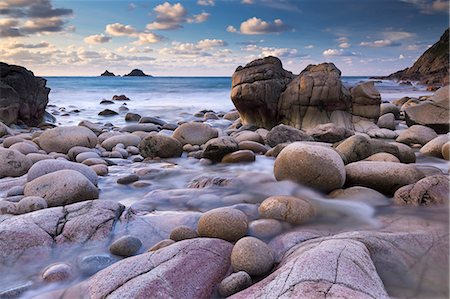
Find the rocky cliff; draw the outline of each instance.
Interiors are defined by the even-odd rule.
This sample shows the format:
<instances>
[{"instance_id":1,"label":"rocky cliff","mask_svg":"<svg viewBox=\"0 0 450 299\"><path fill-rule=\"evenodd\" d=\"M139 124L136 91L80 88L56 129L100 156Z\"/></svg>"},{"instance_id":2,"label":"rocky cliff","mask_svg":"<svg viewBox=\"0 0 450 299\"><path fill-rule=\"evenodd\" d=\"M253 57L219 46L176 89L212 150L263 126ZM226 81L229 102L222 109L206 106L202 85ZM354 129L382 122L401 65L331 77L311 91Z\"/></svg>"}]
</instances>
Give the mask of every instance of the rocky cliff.
<instances>
[{"instance_id":1,"label":"rocky cliff","mask_svg":"<svg viewBox=\"0 0 450 299\"><path fill-rule=\"evenodd\" d=\"M320 124L333 123L337 126L353 130L356 123L376 121L380 114L381 97L371 81L359 85L350 90L342 84L340 71L333 63L324 63L317 65L310 65L297 76L283 69L281 62L278 58L270 56L253 61L243 67L238 67L232 77L232 85L231 98L240 115L242 123L270 129L280 123L304 130L310 129Z\"/></svg>"},{"instance_id":2,"label":"rocky cliff","mask_svg":"<svg viewBox=\"0 0 450 299\"><path fill-rule=\"evenodd\" d=\"M46 80L40 77L36 77L32 72L20 66L10 65L0 62L0 121L8 125L14 123L23 123L29 126L37 126L42 122L48 100L48 95L51 89L46 86Z\"/></svg>"},{"instance_id":3,"label":"rocky cliff","mask_svg":"<svg viewBox=\"0 0 450 299\"><path fill-rule=\"evenodd\" d=\"M108 71L108 70L104 70L106 71L99 76L111 76L109 77L115 76L115 74L111 72Z\"/></svg>"},{"instance_id":4,"label":"rocky cliff","mask_svg":"<svg viewBox=\"0 0 450 299\"><path fill-rule=\"evenodd\" d=\"M440 40L422 54L412 67L396 72L386 77L377 77L381 79L417 81L423 84L443 86L449 83L449 29L447 29L441 37Z\"/></svg>"}]
</instances>

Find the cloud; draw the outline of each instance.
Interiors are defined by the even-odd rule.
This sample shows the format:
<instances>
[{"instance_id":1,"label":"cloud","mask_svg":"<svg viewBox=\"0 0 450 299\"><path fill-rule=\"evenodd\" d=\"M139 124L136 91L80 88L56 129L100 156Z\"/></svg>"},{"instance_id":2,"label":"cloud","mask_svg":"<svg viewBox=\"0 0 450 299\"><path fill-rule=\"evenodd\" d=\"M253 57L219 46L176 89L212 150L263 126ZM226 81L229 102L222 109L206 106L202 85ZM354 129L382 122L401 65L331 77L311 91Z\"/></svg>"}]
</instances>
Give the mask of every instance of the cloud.
<instances>
[{"instance_id":1,"label":"cloud","mask_svg":"<svg viewBox=\"0 0 450 299\"><path fill-rule=\"evenodd\" d=\"M54 8L50 0L4 0L0 2L0 15L6 16L0 22L0 36L5 37L13 37L44 33L65 31L65 25L68 21L64 18L73 15L73 10L64 8Z\"/></svg>"},{"instance_id":2,"label":"cloud","mask_svg":"<svg viewBox=\"0 0 450 299\"><path fill-rule=\"evenodd\" d=\"M187 18L187 22L190 23L202 23L206 21L209 18L210 14L205 12L202 12L202 13L195 15L189 18Z\"/></svg>"},{"instance_id":3,"label":"cloud","mask_svg":"<svg viewBox=\"0 0 450 299\"><path fill-rule=\"evenodd\" d=\"M134 3L132 2L128 4L128 8L129 10L133 10L137 8L137 5Z\"/></svg>"},{"instance_id":4,"label":"cloud","mask_svg":"<svg viewBox=\"0 0 450 299\"><path fill-rule=\"evenodd\" d=\"M226 46L228 45L225 41L216 39L203 39L194 44L195 43L185 43L173 42L171 48L166 48L160 49L160 54L191 56L203 57L212 56L213 54L206 52L214 49ZM226 52L220 52L223 54Z\"/></svg>"},{"instance_id":5,"label":"cloud","mask_svg":"<svg viewBox=\"0 0 450 299\"><path fill-rule=\"evenodd\" d=\"M241 3L244 4L254 4L254 0L242 0Z\"/></svg>"},{"instance_id":6,"label":"cloud","mask_svg":"<svg viewBox=\"0 0 450 299\"><path fill-rule=\"evenodd\" d=\"M414 5L419 8L420 12L424 14L444 13L448 13L449 11L449 1L447 0L400 0L400 1Z\"/></svg>"},{"instance_id":7,"label":"cloud","mask_svg":"<svg viewBox=\"0 0 450 299\"><path fill-rule=\"evenodd\" d=\"M112 36L136 36L137 32L137 30L133 27L129 25L125 25L118 23L112 23L114 24L110 24L106 25L105 33L106 33Z\"/></svg>"},{"instance_id":8,"label":"cloud","mask_svg":"<svg viewBox=\"0 0 450 299\"><path fill-rule=\"evenodd\" d=\"M213 0L198 0L197 3L198 5L207 6L213 6L215 5L215 1Z\"/></svg>"},{"instance_id":9,"label":"cloud","mask_svg":"<svg viewBox=\"0 0 450 299\"><path fill-rule=\"evenodd\" d=\"M234 26L230 25L229 25L226 30L227 32L236 33L237 31L237 30Z\"/></svg>"},{"instance_id":10,"label":"cloud","mask_svg":"<svg viewBox=\"0 0 450 299\"><path fill-rule=\"evenodd\" d=\"M314 45L307 45L303 48L307 49L311 49L314 48Z\"/></svg>"},{"instance_id":11,"label":"cloud","mask_svg":"<svg viewBox=\"0 0 450 299\"><path fill-rule=\"evenodd\" d=\"M264 34L277 33L285 31L290 28L285 25L281 19L275 19L273 23L268 22L263 20L259 18L253 17L241 23L240 28L240 34L251 35Z\"/></svg>"},{"instance_id":12,"label":"cloud","mask_svg":"<svg viewBox=\"0 0 450 299\"><path fill-rule=\"evenodd\" d=\"M360 56L360 54L355 52L351 52L343 49L328 49L322 52L323 56L328 58L333 57L347 57L356 56Z\"/></svg>"},{"instance_id":13,"label":"cloud","mask_svg":"<svg viewBox=\"0 0 450 299\"><path fill-rule=\"evenodd\" d=\"M406 57L402 54L400 54L399 57L399 59L404 59Z\"/></svg>"},{"instance_id":14,"label":"cloud","mask_svg":"<svg viewBox=\"0 0 450 299\"><path fill-rule=\"evenodd\" d=\"M157 6L153 10L157 15L155 21L147 25L146 29L153 30L169 30L181 28L181 23L187 22L186 21L187 10L180 3L172 4L166 2Z\"/></svg>"},{"instance_id":15,"label":"cloud","mask_svg":"<svg viewBox=\"0 0 450 299\"><path fill-rule=\"evenodd\" d=\"M111 37L110 36L106 36L102 34L97 34L95 35L91 35L84 38L84 42L85 42L89 44L101 44L109 42L111 39Z\"/></svg>"},{"instance_id":16,"label":"cloud","mask_svg":"<svg viewBox=\"0 0 450 299\"><path fill-rule=\"evenodd\" d=\"M16 49L21 48L28 49L47 48L51 46L51 44L47 42L42 42L35 44L26 44L14 42L6 45L6 48L11 49Z\"/></svg>"},{"instance_id":17,"label":"cloud","mask_svg":"<svg viewBox=\"0 0 450 299\"><path fill-rule=\"evenodd\" d=\"M351 45L350 43L346 42L342 43L341 43L337 46L340 48L346 49L350 47Z\"/></svg>"},{"instance_id":18,"label":"cloud","mask_svg":"<svg viewBox=\"0 0 450 299\"><path fill-rule=\"evenodd\" d=\"M292 48L287 48L265 47L261 47L254 44L251 44L241 48L241 50L249 52L258 52L260 53L258 57L262 57L273 56L281 58L294 58L305 57L309 55L298 53L300 52L296 49Z\"/></svg>"},{"instance_id":19,"label":"cloud","mask_svg":"<svg viewBox=\"0 0 450 299\"><path fill-rule=\"evenodd\" d=\"M157 43L164 39L164 37L160 35L154 33L148 32L142 32L137 34L138 40L132 43L135 45L139 45L152 44Z\"/></svg>"},{"instance_id":20,"label":"cloud","mask_svg":"<svg viewBox=\"0 0 450 299\"><path fill-rule=\"evenodd\" d=\"M365 47L371 47L375 48L386 47L391 47L400 46L401 44L401 43L390 40L384 39L386 40L377 40L369 42L362 42L358 45Z\"/></svg>"}]
</instances>

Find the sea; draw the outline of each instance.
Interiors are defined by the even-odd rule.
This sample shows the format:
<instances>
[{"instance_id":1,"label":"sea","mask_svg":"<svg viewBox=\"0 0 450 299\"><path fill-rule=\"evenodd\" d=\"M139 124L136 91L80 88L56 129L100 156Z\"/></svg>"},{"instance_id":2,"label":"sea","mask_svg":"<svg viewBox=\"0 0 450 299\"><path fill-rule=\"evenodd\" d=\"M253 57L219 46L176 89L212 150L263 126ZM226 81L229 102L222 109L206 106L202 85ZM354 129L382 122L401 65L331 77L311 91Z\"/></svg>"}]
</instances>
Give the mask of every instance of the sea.
<instances>
[{"instance_id":1,"label":"sea","mask_svg":"<svg viewBox=\"0 0 450 299\"><path fill-rule=\"evenodd\" d=\"M211 110L217 112L227 112L234 108L233 104L230 98L231 84L231 77L46 77L48 86L51 90L49 97L49 112L55 115L57 125L73 125L84 119L96 122L110 122L117 126L125 124L123 108L119 115L109 117L97 116L102 109L109 109L119 112L119 107L125 104L129 112L137 113L143 116L159 117L168 122L176 122L184 119L198 111L205 110ZM375 84L381 95L383 101L391 101L404 96L415 97L432 94L425 90L424 86L416 85L406 86L387 80L374 80ZM369 77L342 77L343 82L346 86L351 87L363 82L370 81ZM103 99L110 100L115 95L125 94L131 100L126 102L116 102L110 105L99 105Z\"/></svg>"}]
</instances>

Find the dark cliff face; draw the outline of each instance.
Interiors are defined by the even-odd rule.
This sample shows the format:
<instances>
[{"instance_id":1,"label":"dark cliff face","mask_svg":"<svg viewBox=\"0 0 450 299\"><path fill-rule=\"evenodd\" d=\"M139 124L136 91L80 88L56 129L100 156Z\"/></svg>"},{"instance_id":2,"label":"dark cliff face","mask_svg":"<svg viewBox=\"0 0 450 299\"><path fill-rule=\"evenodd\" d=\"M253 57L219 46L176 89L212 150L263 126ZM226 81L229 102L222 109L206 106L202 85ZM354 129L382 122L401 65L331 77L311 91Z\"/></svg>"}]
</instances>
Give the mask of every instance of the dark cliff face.
<instances>
[{"instance_id":1,"label":"dark cliff face","mask_svg":"<svg viewBox=\"0 0 450 299\"><path fill-rule=\"evenodd\" d=\"M14 123L23 123L29 126L36 126L42 122L45 112L45 108L48 102L48 95L51 89L46 86L46 80L40 77L36 77L32 72L22 67L14 65L10 65L0 62L0 121L8 125Z\"/></svg>"},{"instance_id":2,"label":"dark cliff face","mask_svg":"<svg viewBox=\"0 0 450 299\"><path fill-rule=\"evenodd\" d=\"M449 83L449 29L447 29L441 37L440 40L422 54L412 67L396 72L386 77L380 77L384 79L403 80L418 81L423 84L432 85L445 85Z\"/></svg>"}]
</instances>

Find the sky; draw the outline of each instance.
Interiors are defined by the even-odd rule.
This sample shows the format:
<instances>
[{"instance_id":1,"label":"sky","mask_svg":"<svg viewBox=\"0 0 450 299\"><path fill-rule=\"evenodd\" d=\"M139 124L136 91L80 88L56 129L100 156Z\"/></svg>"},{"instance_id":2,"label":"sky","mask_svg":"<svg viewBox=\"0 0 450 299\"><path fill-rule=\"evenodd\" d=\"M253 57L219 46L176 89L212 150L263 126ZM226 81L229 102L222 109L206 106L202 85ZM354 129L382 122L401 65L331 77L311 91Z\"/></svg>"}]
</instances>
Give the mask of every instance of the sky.
<instances>
[{"instance_id":1,"label":"sky","mask_svg":"<svg viewBox=\"0 0 450 299\"><path fill-rule=\"evenodd\" d=\"M339 68L344 76L386 75L409 66L429 47L436 42L449 25L449 0L201 0L175 1L103 0L99 1L81 0L0 0L0 61L24 66L40 76L99 76L105 69L121 76L136 67L153 76L231 76L237 66L245 64L255 59L271 55L279 57L283 63L284 68L298 74L309 64L332 62Z\"/></svg>"}]
</instances>

